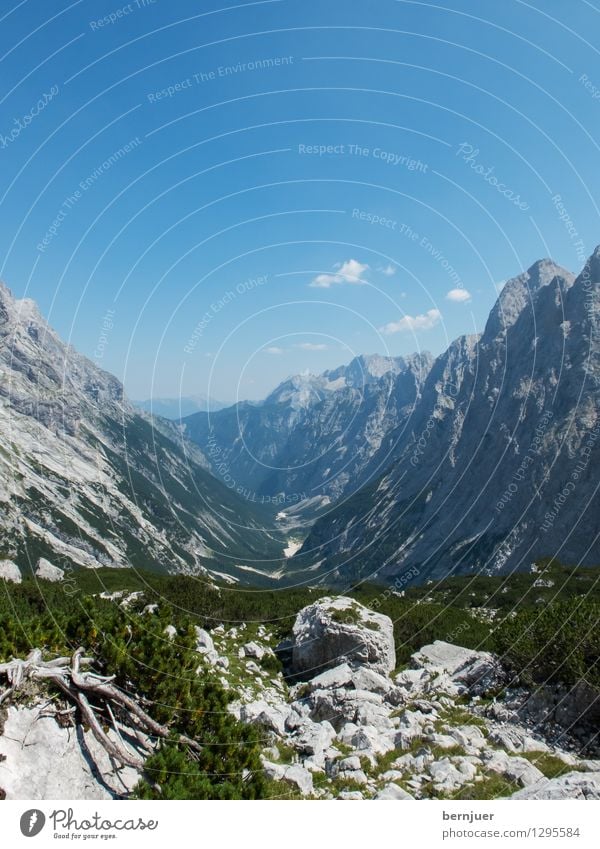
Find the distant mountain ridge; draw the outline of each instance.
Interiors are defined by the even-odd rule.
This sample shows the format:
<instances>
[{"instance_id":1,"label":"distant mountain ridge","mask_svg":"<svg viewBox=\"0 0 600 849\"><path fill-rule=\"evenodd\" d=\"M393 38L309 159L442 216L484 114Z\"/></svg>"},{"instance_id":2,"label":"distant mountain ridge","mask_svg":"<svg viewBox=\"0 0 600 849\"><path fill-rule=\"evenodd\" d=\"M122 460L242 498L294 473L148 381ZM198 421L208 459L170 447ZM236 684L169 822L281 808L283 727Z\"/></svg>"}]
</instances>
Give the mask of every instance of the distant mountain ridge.
<instances>
[{"instance_id":1,"label":"distant mountain ridge","mask_svg":"<svg viewBox=\"0 0 600 849\"><path fill-rule=\"evenodd\" d=\"M358 356L347 365L316 375L306 373L290 377L282 383L262 402L242 402L214 413L199 413L182 420L184 434L200 447L216 475L220 473L233 476L238 484L263 498L289 503L317 495L335 499L359 486L373 457L391 430L400 428L414 407L433 359L428 352L405 357Z\"/></svg>"},{"instance_id":2,"label":"distant mountain ridge","mask_svg":"<svg viewBox=\"0 0 600 849\"><path fill-rule=\"evenodd\" d=\"M133 406L150 414L175 421L197 412L216 411L229 405L215 399L198 395L169 398L170 397L155 397L144 400L136 400L132 401Z\"/></svg>"}]
</instances>

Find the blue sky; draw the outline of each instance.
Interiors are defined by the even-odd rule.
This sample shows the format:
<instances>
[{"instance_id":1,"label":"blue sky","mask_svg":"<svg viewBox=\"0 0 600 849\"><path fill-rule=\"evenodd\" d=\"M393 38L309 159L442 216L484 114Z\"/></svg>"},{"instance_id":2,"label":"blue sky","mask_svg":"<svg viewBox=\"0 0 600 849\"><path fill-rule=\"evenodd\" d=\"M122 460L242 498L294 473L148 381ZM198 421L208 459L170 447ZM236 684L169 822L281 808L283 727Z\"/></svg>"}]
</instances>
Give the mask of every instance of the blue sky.
<instances>
[{"instance_id":1,"label":"blue sky","mask_svg":"<svg viewBox=\"0 0 600 849\"><path fill-rule=\"evenodd\" d=\"M339 0L274 0L268 3L132 1L10 2L0 11L0 277L19 295L33 296L61 334L103 367L120 376L132 398L198 393L227 400L262 397L287 374L331 368L360 353L402 354L423 348L439 354L456 335L481 330L502 281L546 255L576 271L600 239L599 191L600 59L600 12L583 0L410 2Z\"/></svg>"}]
</instances>

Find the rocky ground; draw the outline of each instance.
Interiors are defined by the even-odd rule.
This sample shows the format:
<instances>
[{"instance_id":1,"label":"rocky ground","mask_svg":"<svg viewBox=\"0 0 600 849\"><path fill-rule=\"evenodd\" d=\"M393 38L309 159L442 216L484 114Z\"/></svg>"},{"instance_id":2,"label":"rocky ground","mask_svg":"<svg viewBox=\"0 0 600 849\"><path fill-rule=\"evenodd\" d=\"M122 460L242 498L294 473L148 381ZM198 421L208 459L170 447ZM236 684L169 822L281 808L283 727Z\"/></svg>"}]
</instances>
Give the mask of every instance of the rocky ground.
<instances>
[{"instance_id":1,"label":"rocky ground","mask_svg":"<svg viewBox=\"0 0 600 849\"><path fill-rule=\"evenodd\" d=\"M209 632L197 628L200 675L208 662L235 697L229 708L244 722L256 724L264 731L263 765L267 776L282 782L282 797L337 799L481 799L498 798L533 799L564 798L600 799L600 760L583 757L574 729L555 722L560 693L542 699L511 685L507 672L493 655L438 641L415 653L408 668L396 671L392 621L348 598L323 599L298 613L292 639L281 645L267 626L247 623L228 628L222 623ZM0 783L9 798L108 798L127 795L139 776L131 767L116 771L88 734L78 734L58 717L52 703L38 695L29 702L4 710L4 727L0 742ZM143 615L154 616L155 606L147 606ZM176 638L176 628L167 628L167 636ZM569 718L566 703L562 705L563 718Z\"/></svg>"},{"instance_id":2,"label":"rocky ground","mask_svg":"<svg viewBox=\"0 0 600 849\"><path fill-rule=\"evenodd\" d=\"M232 708L243 721L255 723L265 729L264 768L270 776L288 782L300 795L321 798L355 799L496 798L600 798L600 761L577 756L574 741L558 726L536 722L541 714L522 710L531 700L526 690L506 689L507 673L492 655L438 641L413 655L410 667L395 674L392 622L349 599L339 598L314 604L299 613L290 647L290 670L303 678L289 687L282 675L269 672L275 646L268 628L215 629L213 651L230 656L237 645L237 662L223 670L223 681L241 691L239 699Z\"/></svg>"}]
</instances>

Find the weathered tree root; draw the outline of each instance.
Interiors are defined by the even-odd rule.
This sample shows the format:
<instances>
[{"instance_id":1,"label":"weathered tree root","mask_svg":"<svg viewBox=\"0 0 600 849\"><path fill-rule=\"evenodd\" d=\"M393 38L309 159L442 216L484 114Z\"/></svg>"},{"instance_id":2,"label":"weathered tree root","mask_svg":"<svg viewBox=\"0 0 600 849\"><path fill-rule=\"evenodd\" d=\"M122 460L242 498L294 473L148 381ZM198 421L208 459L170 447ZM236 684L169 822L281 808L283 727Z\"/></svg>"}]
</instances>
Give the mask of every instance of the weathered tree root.
<instances>
[{"instance_id":1,"label":"weathered tree root","mask_svg":"<svg viewBox=\"0 0 600 849\"><path fill-rule=\"evenodd\" d=\"M114 677L103 677L90 672L82 672L80 667L91 664L92 659L84 656L84 650L80 648L70 658L62 657L49 661L42 661L42 652L38 649L33 650L25 660L17 659L0 665L0 676L6 676L8 688L0 693L0 704L20 689L26 681L44 680L57 687L79 710L84 723L88 725L95 738L113 759L124 765L140 769L144 762L144 758L127 748L119 732L113 709L119 709L127 713L134 727L131 729L139 744L149 754L152 750L151 745L144 741L140 731L151 737L164 739L171 736L168 727L157 722L132 698L113 683ZM101 709L106 710L117 735L116 741L108 736L88 699L87 694L91 694L100 704ZM196 741L184 735L178 735L177 741L194 752L199 752L203 749Z\"/></svg>"}]
</instances>

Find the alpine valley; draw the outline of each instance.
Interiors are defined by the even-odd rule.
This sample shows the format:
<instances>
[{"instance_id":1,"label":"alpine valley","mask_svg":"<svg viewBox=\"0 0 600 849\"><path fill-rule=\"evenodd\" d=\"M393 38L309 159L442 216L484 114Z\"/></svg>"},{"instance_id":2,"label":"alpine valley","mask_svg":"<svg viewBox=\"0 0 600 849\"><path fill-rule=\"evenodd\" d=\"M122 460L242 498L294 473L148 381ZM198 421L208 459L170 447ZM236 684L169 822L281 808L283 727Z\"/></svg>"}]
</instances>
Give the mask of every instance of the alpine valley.
<instances>
[{"instance_id":1,"label":"alpine valley","mask_svg":"<svg viewBox=\"0 0 600 849\"><path fill-rule=\"evenodd\" d=\"M281 585L289 581L350 587L360 580L408 584L473 572L490 575L528 569L531 563L547 556L571 565L597 566L600 516L596 470L600 448L599 359L600 247L577 276L545 259L505 284L481 335L459 337L436 359L424 351L407 357L362 356L322 375L300 374L283 381L265 400L194 413L177 423L130 405L119 382L61 341L29 300L16 300L5 286L0 287L0 475L3 570L31 571L40 557L64 567L136 567L171 573L200 573L232 583Z\"/></svg>"},{"instance_id":2,"label":"alpine valley","mask_svg":"<svg viewBox=\"0 0 600 849\"><path fill-rule=\"evenodd\" d=\"M182 420L185 434L201 448L215 474L231 474L247 490L279 506L278 522L286 527L294 526L305 542L286 567L286 575L296 580L350 586L358 580L417 583L463 573L497 574L527 569L536 559L550 557L574 565L599 565L600 506L597 473L600 445L600 365L598 341L600 306L600 251L598 247L578 277L545 259L505 284L481 335L459 337L437 360L424 353L397 359L376 356L358 357L348 365L319 376L299 375L283 383L261 404L245 402L213 413L198 413Z\"/></svg>"}]
</instances>

